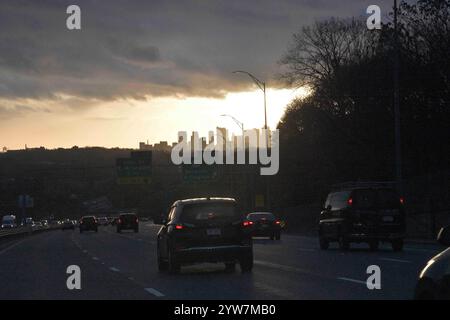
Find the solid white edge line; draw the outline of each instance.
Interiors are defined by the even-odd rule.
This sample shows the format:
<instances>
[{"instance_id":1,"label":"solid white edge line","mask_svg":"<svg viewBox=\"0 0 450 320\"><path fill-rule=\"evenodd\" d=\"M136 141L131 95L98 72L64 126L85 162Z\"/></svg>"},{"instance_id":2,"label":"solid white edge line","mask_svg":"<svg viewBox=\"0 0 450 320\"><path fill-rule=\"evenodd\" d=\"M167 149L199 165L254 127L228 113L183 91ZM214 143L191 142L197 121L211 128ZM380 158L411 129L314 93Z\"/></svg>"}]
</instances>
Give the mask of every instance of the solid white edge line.
<instances>
[{"instance_id":1,"label":"solid white edge line","mask_svg":"<svg viewBox=\"0 0 450 320\"><path fill-rule=\"evenodd\" d=\"M157 297L164 297L165 295L157 290L153 288L144 288L145 291Z\"/></svg>"},{"instance_id":2,"label":"solid white edge line","mask_svg":"<svg viewBox=\"0 0 450 320\"><path fill-rule=\"evenodd\" d=\"M365 285L368 284L364 281L354 279L345 277L337 277L338 280L340 280L356 283Z\"/></svg>"}]
</instances>

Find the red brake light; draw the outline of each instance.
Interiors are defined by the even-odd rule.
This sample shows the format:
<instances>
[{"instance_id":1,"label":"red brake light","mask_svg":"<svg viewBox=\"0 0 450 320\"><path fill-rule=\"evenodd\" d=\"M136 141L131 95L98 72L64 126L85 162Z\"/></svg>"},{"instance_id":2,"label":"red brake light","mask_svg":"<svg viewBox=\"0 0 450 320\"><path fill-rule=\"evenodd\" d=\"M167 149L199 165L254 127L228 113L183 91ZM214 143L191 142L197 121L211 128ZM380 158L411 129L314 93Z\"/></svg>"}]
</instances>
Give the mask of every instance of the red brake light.
<instances>
[{"instance_id":1,"label":"red brake light","mask_svg":"<svg viewBox=\"0 0 450 320\"><path fill-rule=\"evenodd\" d=\"M118 224L121 224L122 222L122 220L120 219L118 219Z\"/></svg>"},{"instance_id":2,"label":"red brake light","mask_svg":"<svg viewBox=\"0 0 450 320\"><path fill-rule=\"evenodd\" d=\"M349 203L347 204L351 206L353 203L353 199L351 198L349 198L347 202Z\"/></svg>"},{"instance_id":3,"label":"red brake light","mask_svg":"<svg viewBox=\"0 0 450 320\"><path fill-rule=\"evenodd\" d=\"M276 223L274 224L278 224L278 225L282 222L278 220L274 222Z\"/></svg>"},{"instance_id":4,"label":"red brake light","mask_svg":"<svg viewBox=\"0 0 450 320\"><path fill-rule=\"evenodd\" d=\"M399 201L400 199L400 204L402 204L403 205L405 201L403 197L400 197Z\"/></svg>"},{"instance_id":5,"label":"red brake light","mask_svg":"<svg viewBox=\"0 0 450 320\"><path fill-rule=\"evenodd\" d=\"M254 223L251 221L243 221L243 227L247 227L252 225Z\"/></svg>"},{"instance_id":6,"label":"red brake light","mask_svg":"<svg viewBox=\"0 0 450 320\"><path fill-rule=\"evenodd\" d=\"M182 225L177 224L176 226L175 224L175 229L180 230L184 229L184 226Z\"/></svg>"}]
</instances>

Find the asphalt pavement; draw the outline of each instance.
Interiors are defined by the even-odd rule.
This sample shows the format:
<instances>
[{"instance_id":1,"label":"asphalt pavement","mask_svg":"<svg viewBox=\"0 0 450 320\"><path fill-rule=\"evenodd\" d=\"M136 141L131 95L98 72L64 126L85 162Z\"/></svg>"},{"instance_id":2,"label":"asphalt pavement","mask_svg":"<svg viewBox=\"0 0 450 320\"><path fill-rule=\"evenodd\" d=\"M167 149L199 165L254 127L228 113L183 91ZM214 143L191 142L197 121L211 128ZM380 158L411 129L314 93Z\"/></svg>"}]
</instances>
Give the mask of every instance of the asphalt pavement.
<instances>
[{"instance_id":1,"label":"asphalt pavement","mask_svg":"<svg viewBox=\"0 0 450 320\"><path fill-rule=\"evenodd\" d=\"M54 230L6 242L0 242L0 299L213 299L283 299L411 299L418 274L429 259L443 249L440 245L412 243L406 245L403 252L393 252L388 244L383 244L377 252L371 252L366 244L353 245L350 251L342 252L333 244L327 252L319 250L317 238L283 234L280 241L259 238L254 240L254 251L255 265L252 274L241 274L238 267L235 273L226 273L223 264L205 264L183 267L181 274L173 275L158 272L156 261L156 236L159 226L143 221L139 233L130 232L116 233L112 226L99 227L99 233ZM369 276L366 272L369 265L378 265L381 271L381 289L368 290L366 281ZM68 290L66 283L69 276L66 272L69 265L78 265L81 271L81 289Z\"/></svg>"}]
</instances>

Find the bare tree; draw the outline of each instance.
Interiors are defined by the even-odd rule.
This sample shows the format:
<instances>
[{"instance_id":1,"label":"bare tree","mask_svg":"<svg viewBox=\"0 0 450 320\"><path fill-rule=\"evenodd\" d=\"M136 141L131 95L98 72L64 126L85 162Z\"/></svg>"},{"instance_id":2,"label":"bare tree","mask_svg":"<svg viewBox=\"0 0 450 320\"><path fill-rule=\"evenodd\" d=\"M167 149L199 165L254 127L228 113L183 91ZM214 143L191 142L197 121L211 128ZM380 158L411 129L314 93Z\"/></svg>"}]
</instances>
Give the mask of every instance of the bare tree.
<instances>
[{"instance_id":1,"label":"bare tree","mask_svg":"<svg viewBox=\"0 0 450 320\"><path fill-rule=\"evenodd\" d=\"M290 85L297 86L302 86L307 85L314 89L318 87L323 80L332 78L338 69L343 66L357 63L371 56L375 53L378 36L378 32L369 32L364 21L353 19L342 19L332 18L328 20L315 22L312 26L306 26L302 28L300 32L294 34L292 41L289 45L287 51L278 63L287 70L281 74L280 78Z\"/></svg>"}]
</instances>

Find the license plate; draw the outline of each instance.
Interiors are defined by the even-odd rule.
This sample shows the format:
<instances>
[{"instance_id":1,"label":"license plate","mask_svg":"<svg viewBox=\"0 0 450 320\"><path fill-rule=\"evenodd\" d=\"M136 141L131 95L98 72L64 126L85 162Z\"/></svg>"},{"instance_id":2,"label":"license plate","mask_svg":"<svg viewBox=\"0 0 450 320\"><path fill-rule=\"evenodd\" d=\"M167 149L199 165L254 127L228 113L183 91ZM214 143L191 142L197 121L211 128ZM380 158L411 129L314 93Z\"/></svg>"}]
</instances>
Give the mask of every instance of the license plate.
<instances>
[{"instance_id":1,"label":"license plate","mask_svg":"<svg viewBox=\"0 0 450 320\"><path fill-rule=\"evenodd\" d=\"M207 235L210 236L220 236L221 234L221 230L218 228L215 228L211 229L207 229L206 232L207 230Z\"/></svg>"},{"instance_id":2,"label":"license plate","mask_svg":"<svg viewBox=\"0 0 450 320\"><path fill-rule=\"evenodd\" d=\"M395 219L391 216L383 216L383 219L382 217L383 222L393 222L394 220Z\"/></svg>"}]
</instances>

